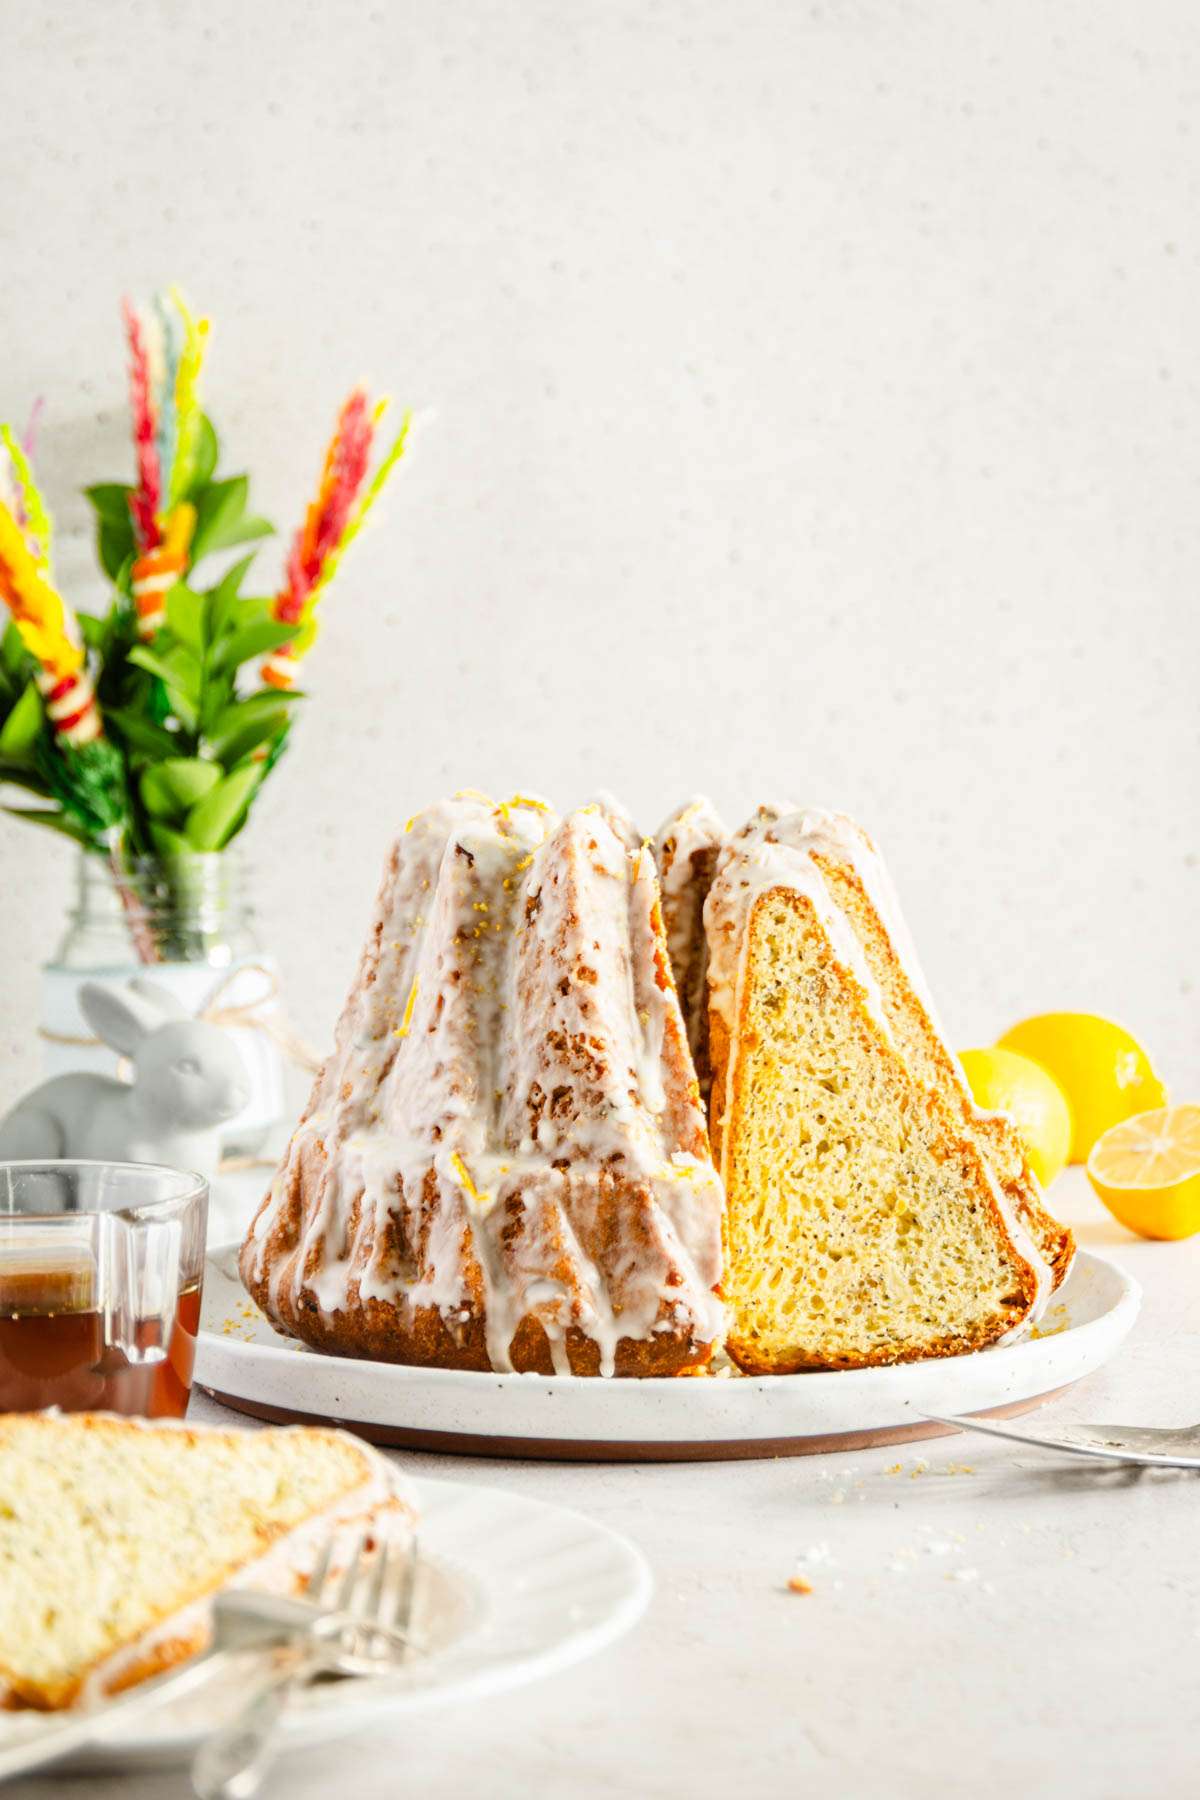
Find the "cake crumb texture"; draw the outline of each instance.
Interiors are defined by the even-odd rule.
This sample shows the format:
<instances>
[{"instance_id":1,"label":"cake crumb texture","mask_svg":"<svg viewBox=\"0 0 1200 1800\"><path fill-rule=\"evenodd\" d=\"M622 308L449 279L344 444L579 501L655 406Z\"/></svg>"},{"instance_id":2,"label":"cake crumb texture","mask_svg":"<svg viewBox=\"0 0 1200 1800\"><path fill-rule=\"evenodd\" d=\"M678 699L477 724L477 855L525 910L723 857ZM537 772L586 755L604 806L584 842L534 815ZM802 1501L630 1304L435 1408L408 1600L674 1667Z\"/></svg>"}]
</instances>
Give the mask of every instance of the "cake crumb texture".
<instances>
[{"instance_id":1,"label":"cake crumb texture","mask_svg":"<svg viewBox=\"0 0 1200 1800\"><path fill-rule=\"evenodd\" d=\"M300 1527L381 1480L373 1454L338 1432L304 1428L245 1432L151 1426L110 1416L41 1414L0 1417L0 1705L56 1709L76 1702L90 1673L121 1651L127 1663L104 1688L125 1686L197 1649L207 1636L203 1616L189 1618L176 1633L137 1648L146 1635L213 1592Z\"/></svg>"}]
</instances>

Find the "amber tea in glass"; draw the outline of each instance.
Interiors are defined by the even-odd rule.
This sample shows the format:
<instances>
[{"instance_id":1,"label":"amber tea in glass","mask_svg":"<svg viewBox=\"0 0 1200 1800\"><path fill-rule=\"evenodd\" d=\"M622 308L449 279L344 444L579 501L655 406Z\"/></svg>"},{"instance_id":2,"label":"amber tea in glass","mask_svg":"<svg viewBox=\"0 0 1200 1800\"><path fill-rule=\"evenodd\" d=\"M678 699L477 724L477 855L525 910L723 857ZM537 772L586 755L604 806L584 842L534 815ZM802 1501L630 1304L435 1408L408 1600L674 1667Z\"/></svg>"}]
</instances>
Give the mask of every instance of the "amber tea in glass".
<instances>
[{"instance_id":1,"label":"amber tea in glass","mask_svg":"<svg viewBox=\"0 0 1200 1800\"><path fill-rule=\"evenodd\" d=\"M0 1163L0 1412L58 1407L68 1411L105 1411L156 1418L183 1418L188 1405L199 1319L208 1190L202 1177L158 1165L65 1162Z\"/></svg>"}]
</instances>

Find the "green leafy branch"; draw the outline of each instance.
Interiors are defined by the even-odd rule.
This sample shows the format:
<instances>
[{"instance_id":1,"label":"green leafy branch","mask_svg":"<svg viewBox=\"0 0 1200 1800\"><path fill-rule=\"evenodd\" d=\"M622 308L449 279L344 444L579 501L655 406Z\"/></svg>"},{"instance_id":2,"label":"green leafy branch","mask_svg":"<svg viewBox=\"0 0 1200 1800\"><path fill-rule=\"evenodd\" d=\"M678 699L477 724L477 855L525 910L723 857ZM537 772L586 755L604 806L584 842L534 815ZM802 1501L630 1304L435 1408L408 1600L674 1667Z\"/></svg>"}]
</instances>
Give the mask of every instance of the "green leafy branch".
<instances>
[{"instance_id":1,"label":"green leafy branch","mask_svg":"<svg viewBox=\"0 0 1200 1800\"><path fill-rule=\"evenodd\" d=\"M126 657L128 671L118 703L105 706L106 727L123 746L129 773L134 842L159 856L223 850L243 827L258 789L284 750L298 693L265 689L241 696L236 683L240 668L293 640L299 627L273 621L268 598L245 597L239 592L252 558L241 559L207 592L179 582L167 596L165 623L150 645L133 644Z\"/></svg>"},{"instance_id":2,"label":"green leafy branch","mask_svg":"<svg viewBox=\"0 0 1200 1800\"><path fill-rule=\"evenodd\" d=\"M148 645L139 641L130 577L138 552L130 508L131 485L110 481L85 490L95 513L98 558L115 587L114 602L102 616L78 615L93 666L105 725L105 738L74 750L60 742L49 727L31 656L11 624L0 640L0 780L22 789L35 803L6 809L107 855L118 838L123 854L169 856L222 850L243 827L258 790L285 747L293 708L303 695L264 687L239 693L239 671L294 639L300 627L270 618L271 600L241 593L255 554L253 549L205 588L196 579L197 566L209 558L261 540L273 530L268 521L248 511L249 483L245 475L217 478L217 433L201 414L191 482L181 498L196 509L188 578L167 594L165 622Z\"/></svg>"},{"instance_id":3,"label":"green leafy branch","mask_svg":"<svg viewBox=\"0 0 1200 1800\"><path fill-rule=\"evenodd\" d=\"M209 417L200 414L191 480L178 499L195 507L197 517L190 550L192 570L207 556L265 538L274 532L269 521L248 512L249 478L244 474L217 479L218 439ZM108 578L128 595L129 571L138 553L129 501L135 490L131 483L108 482L88 486L84 491L96 515L98 560Z\"/></svg>"}]
</instances>

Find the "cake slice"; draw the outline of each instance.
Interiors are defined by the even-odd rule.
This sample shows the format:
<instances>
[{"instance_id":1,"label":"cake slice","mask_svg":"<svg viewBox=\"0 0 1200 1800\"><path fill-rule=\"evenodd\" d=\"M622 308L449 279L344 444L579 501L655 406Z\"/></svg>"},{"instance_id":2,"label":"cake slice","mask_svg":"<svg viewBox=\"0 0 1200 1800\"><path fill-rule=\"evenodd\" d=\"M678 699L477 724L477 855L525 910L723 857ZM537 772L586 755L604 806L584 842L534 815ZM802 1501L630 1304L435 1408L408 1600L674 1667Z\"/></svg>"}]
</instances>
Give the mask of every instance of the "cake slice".
<instances>
[{"instance_id":1,"label":"cake slice","mask_svg":"<svg viewBox=\"0 0 1200 1800\"><path fill-rule=\"evenodd\" d=\"M707 1106L711 1084L708 1035L708 950L703 917L704 906L716 872L718 858L730 834L709 799L697 795L667 818L659 829L654 846L662 897L662 912L670 960L701 1095Z\"/></svg>"},{"instance_id":2,"label":"cake slice","mask_svg":"<svg viewBox=\"0 0 1200 1800\"><path fill-rule=\"evenodd\" d=\"M941 1095L954 1114L957 1125L978 1150L1053 1274L1053 1287L1059 1287L1068 1275L1076 1249L1073 1233L1050 1213L1019 1133L1007 1113L983 1111L974 1100L965 1072L949 1043L924 977L885 864L863 832L845 820L834 821L850 851L846 856L827 856L819 863L826 889L854 930L878 989L889 1030L917 1079Z\"/></svg>"},{"instance_id":3,"label":"cake slice","mask_svg":"<svg viewBox=\"0 0 1200 1800\"><path fill-rule=\"evenodd\" d=\"M334 1559L361 1536L408 1534L416 1515L381 1458L355 1439L334 1430L291 1428L251 1432L158 1425L107 1415L41 1413L0 1416L0 1708L61 1709L101 1699L182 1661L208 1642L211 1596L230 1584L299 1593L331 1531L336 1533Z\"/></svg>"},{"instance_id":4,"label":"cake slice","mask_svg":"<svg viewBox=\"0 0 1200 1800\"><path fill-rule=\"evenodd\" d=\"M713 1087L710 1126L727 1196L725 1296L729 1312L728 1349L741 1368L754 1374L865 1366L972 1351L1011 1337L1035 1318L1070 1261L1071 1235L1047 1214L1010 1123L977 1112L940 1030L881 861L864 833L842 816L766 806L727 847L707 904Z\"/></svg>"}]
</instances>

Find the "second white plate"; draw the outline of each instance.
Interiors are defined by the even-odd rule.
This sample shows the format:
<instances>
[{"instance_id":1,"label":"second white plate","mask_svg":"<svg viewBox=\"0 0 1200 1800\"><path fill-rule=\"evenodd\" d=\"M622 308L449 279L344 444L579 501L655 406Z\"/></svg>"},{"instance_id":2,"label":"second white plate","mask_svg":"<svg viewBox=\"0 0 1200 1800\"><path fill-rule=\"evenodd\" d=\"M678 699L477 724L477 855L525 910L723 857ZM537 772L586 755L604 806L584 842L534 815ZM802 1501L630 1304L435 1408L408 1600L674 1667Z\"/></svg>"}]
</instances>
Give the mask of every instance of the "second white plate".
<instances>
[{"instance_id":1,"label":"second white plate","mask_svg":"<svg viewBox=\"0 0 1200 1800\"><path fill-rule=\"evenodd\" d=\"M195 1373L200 1385L234 1408L271 1420L325 1420L347 1427L380 1443L461 1453L596 1460L705 1460L842 1450L942 1433L923 1419L923 1413L1020 1412L1096 1369L1113 1355L1136 1319L1141 1293L1130 1276L1093 1253L1082 1252L1037 1335L1017 1344L962 1357L854 1371L809 1373L788 1377L613 1380L450 1371L319 1355L278 1334L250 1302L236 1275L236 1245L210 1251Z\"/></svg>"},{"instance_id":2,"label":"second white plate","mask_svg":"<svg viewBox=\"0 0 1200 1800\"><path fill-rule=\"evenodd\" d=\"M430 1652L393 1676L311 1686L296 1697L284 1714L282 1750L294 1749L390 1722L430 1707L461 1704L556 1672L614 1642L640 1618L652 1593L652 1579L642 1555L628 1540L572 1510L473 1484L410 1477L417 1493L421 1555L414 1622ZM69 1765L92 1770L185 1764L203 1739L233 1714L244 1695L245 1671L235 1664L180 1698L124 1716L119 1706ZM62 1715L0 1712L0 1750L53 1735Z\"/></svg>"}]
</instances>

